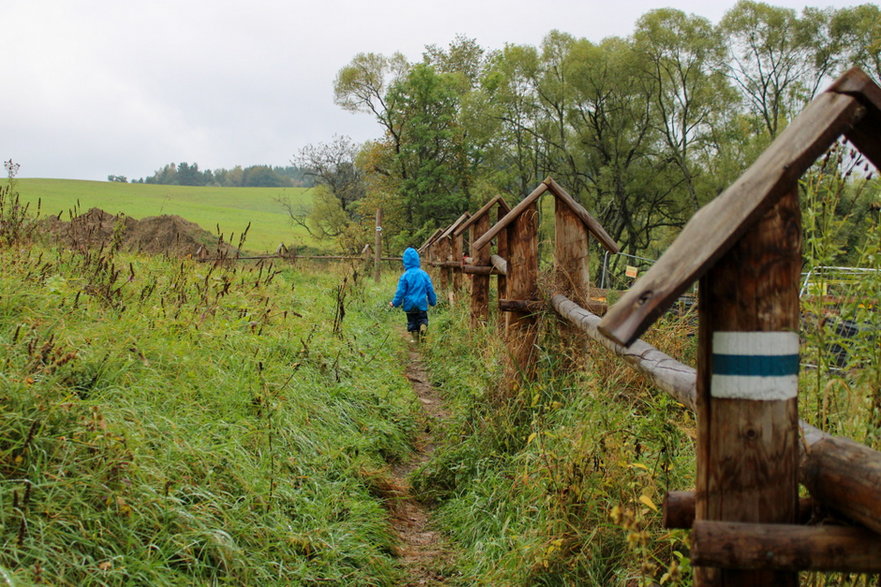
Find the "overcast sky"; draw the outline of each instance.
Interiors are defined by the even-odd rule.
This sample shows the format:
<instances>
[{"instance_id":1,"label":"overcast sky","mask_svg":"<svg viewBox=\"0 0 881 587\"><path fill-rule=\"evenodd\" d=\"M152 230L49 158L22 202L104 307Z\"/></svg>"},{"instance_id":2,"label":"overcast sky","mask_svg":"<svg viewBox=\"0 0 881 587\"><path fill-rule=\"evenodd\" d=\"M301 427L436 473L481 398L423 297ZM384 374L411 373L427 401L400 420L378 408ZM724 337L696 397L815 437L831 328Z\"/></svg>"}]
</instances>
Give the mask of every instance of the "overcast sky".
<instances>
[{"instance_id":1,"label":"overcast sky","mask_svg":"<svg viewBox=\"0 0 881 587\"><path fill-rule=\"evenodd\" d=\"M330 141L335 134L347 135L358 142L379 136L379 127L368 115L347 113L334 104L332 84L338 70L360 52L403 53L412 61L419 59L426 44L445 46L458 34L473 38L486 49L499 49L507 43L537 45L554 28L593 41L632 34L635 21L648 10L666 5L707 17L715 24L734 1L682 0L542 0L247 0L2 0L0 48L0 158L21 164L19 177L48 177L104 180L110 174L141 178L170 162L196 162L203 169L257 164L286 165L304 145ZM840 0L806 2L779 0L768 3L800 9L805 5L842 7L865 3Z\"/></svg>"}]
</instances>

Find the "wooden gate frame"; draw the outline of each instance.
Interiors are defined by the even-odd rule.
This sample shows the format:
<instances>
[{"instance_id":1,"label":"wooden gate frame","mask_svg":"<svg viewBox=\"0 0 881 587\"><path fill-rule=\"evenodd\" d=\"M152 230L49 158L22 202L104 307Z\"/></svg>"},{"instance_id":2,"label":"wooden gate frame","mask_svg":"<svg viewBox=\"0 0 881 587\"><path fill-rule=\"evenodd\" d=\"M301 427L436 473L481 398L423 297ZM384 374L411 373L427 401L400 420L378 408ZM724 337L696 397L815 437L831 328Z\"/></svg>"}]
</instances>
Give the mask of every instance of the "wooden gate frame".
<instances>
[{"instance_id":1,"label":"wooden gate frame","mask_svg":"<svg viewBox=\"0 0 881 587\"><path fill-rule=\"evenodd\" d=\"M666 252L607 313L597 328L607 337L625 346L634 342L689 287L699 279L700 313L697 395L698 422L696 499L692 557L696 585L797 585L799 568L809 568L808 555L794 561L783 555L785 537L798 534L818 558L822 548L829 548L828 533L819 528L792 526L797 520L799 426L797 419L798 340L798 279L801 262L801 231L797 180L842 134L876 166L881 169L881 89L859 69L852 69L811 102L739 179L692 218ZM859 478L842 478L839 487L812 487L809 479L802 479L812 492L822 490L822 499L843 499L881 481L881 471ZM764 540L765 549L743 548Z\"/></svg>"},{"instance_id":2,"label":"wooden gate frame","mask_svg":"<svg viewBox=\"0 0 881 587\"><path fill-rule=\"evenodd\" d=\"M499 310L511 313L508 328L508 348L511 360L508 379L513 379L514 372L528 379L534 370L536 326L535 312L544 308L545 304L538 297L538 199L548 191L555 199L555 269L560 283L573 295L583 299L588 299L588 253L589 235L593 235L603 247L612 252L618 252L619 247L600 224L580 204L549 176L534 190L472 244L472 251L481 251L504 232L508 249L506 298L499 298Z\"/></svg>"}]
</instances>

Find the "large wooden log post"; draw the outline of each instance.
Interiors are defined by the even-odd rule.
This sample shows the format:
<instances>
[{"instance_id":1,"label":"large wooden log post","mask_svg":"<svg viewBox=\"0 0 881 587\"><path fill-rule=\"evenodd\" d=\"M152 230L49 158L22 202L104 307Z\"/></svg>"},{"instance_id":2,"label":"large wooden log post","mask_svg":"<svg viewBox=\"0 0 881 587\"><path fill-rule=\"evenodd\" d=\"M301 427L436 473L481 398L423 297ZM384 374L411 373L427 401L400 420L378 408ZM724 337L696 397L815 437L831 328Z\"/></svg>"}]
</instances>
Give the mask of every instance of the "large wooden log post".
<instances>
[{"instance_id":1,"label":"large wooden log post","mask_svg":"<svg viewBox=\"0 0 881 587\"><path fill-rule=\"evenodd\" d=\"M766 523L795 523L798 511L798 431L797 404L799 303L798 286L801 264L801 229L797 187L793 186L701 279L697 395L698 418L696 520ZM695 573L696 585L798 585L798 574L790 572L726 570L699 566Z\"/></svg>"},{"instance_id":2,"label":"large wooden log post","mask_svg":"<svg viewBox=\"0 0 881 587\"><path fill-rule=\"evenodd\" d=\"M538 204L534 203L529 206L511 223L507 241L508 254L507 296L513 300L529 301L537 298L538 264ZM513 386L532 377L536 357L534 351L536 336L536 317L528 311L515 311L510 313L507 338L508 344L509 359L506 371L506 380Z\"/></svg>"},{"instance_id":3,"label":"large wooden log post","mask_svg":"<svg viewBox=\"0 0 881 587\"><path fill-rule=\"evenodd\" d=\"M558 197L555 201L555 289L580 306L587 307L589 299L589 237L587 228L582 220L563 199ZM580 330L565 320L559 320L560 331L566 350L561 358L564 369L572 371L578 367L587 345L587 340Z\"/></svg>"},{"instance_id":4,"label":"large wooden log post","mask_svg":"<svg viewBox=\"0 0 881 587\"><path fill-rule=\"evenodd\" d=\"M489 275L476 275L472 276L471 289L471 322L473 327L486 322L489 316L489 291L490 279ZM483 214L470 228L470 242L473 243L489 229L489 214ZM477 266L490 265L490 247L487 245L477 250L471 249L472 264Z\"/></svg>"}]
</instances>

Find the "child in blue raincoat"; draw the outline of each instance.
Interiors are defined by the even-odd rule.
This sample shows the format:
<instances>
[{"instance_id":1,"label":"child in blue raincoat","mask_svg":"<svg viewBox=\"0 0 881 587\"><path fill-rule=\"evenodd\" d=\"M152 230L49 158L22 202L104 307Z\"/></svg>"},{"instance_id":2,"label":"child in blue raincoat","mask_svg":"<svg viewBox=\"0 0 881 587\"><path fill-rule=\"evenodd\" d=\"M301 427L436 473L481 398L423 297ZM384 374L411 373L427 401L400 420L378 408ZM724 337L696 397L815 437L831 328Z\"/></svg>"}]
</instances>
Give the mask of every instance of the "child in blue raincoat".
<instances>
[{"instance_id":1,"label":"child in blue raincoat","mask_svg":"<svg viewBox=\"0 0 881 587\"><path fill-rule=\"evenodd\" d=\"M399 279L397 289L393 299L389 304L392 307L402 307L407 316L407 331L417 338L427 327L428 323L427 309L429 305L433 306L437 303L436 296L430 276L420 268L420 258L418 252L412 248L407 248L403 254L403 262L404 272Z\"/></svg>"}]
</instances>

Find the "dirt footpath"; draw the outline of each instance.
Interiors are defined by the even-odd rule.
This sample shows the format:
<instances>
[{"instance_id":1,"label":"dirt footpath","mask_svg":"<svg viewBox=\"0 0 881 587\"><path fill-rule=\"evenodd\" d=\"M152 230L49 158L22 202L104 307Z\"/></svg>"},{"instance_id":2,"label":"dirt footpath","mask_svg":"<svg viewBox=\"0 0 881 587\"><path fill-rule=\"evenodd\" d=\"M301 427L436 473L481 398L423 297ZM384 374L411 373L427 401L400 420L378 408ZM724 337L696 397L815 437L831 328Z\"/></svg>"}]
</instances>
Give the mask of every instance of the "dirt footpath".
<instances>
[{"instance_id":1,"label":"dirt footpath","mask_svg":"<svg viewBox=\"0 0 881 587\"><path fill-rule=\"evenodd\" d=\"M415 443L415 452L409 461L397 464L392 469L392 481L400 490L400 496L390 501L390 510L393 526L399 538L398 555L406 573L406 579L402 584L408 586L439 585L451 584L449 574L453 569L453 556L444 536L433 528L430 508L413 499L407 475L429 460L435 448L434 434L440 422L449 416L438 393L431 386L416 344L409 343L406 376L412 384L414 392L422 404L424 412L419 435Z\"/></svg>"}]
</instances>

